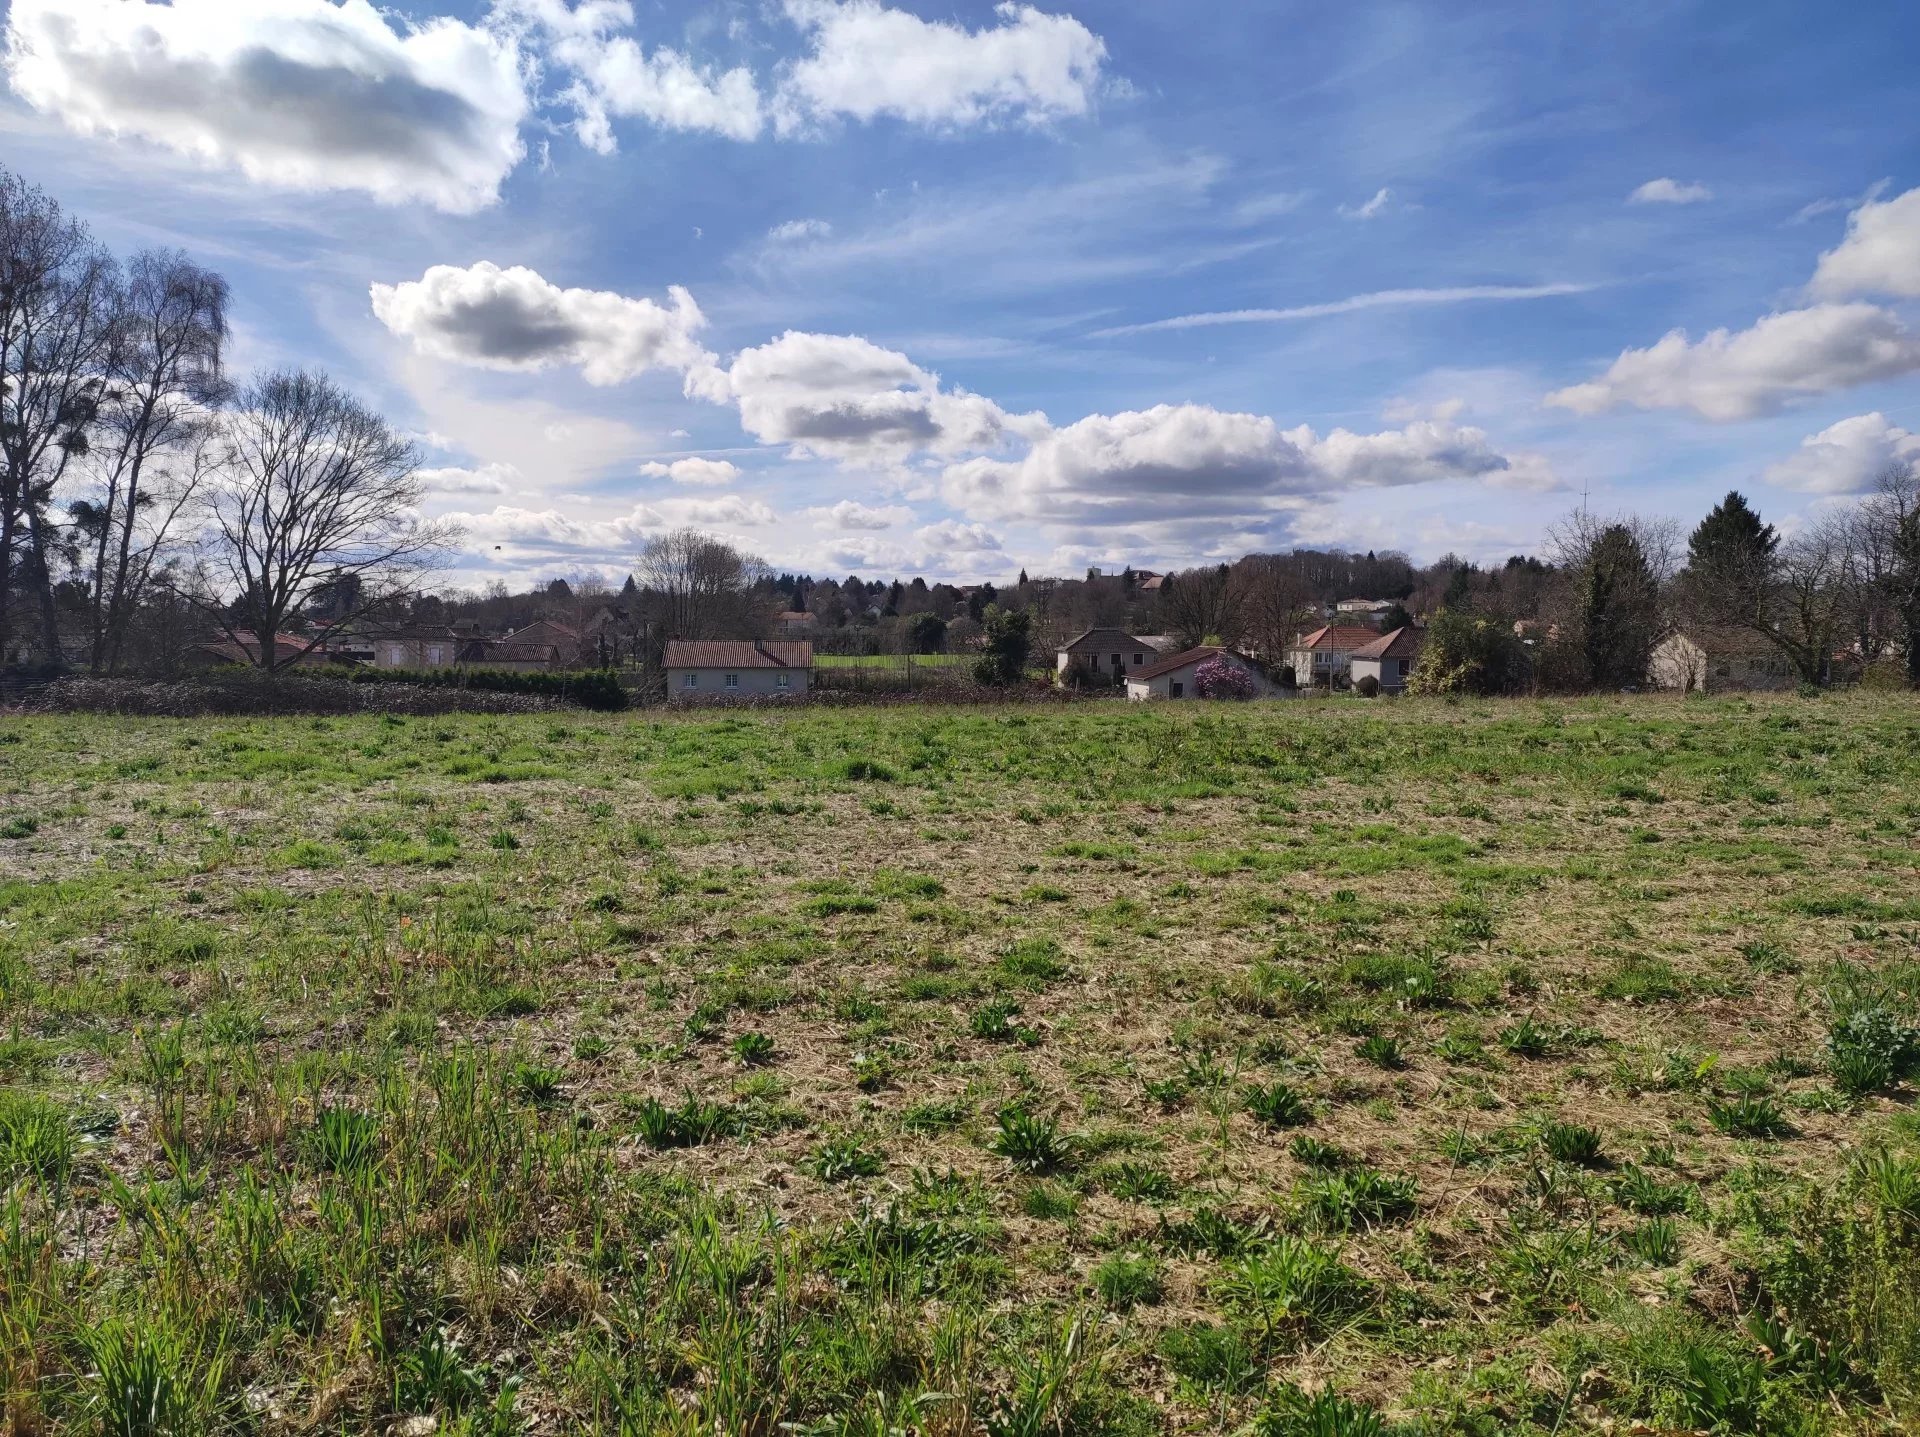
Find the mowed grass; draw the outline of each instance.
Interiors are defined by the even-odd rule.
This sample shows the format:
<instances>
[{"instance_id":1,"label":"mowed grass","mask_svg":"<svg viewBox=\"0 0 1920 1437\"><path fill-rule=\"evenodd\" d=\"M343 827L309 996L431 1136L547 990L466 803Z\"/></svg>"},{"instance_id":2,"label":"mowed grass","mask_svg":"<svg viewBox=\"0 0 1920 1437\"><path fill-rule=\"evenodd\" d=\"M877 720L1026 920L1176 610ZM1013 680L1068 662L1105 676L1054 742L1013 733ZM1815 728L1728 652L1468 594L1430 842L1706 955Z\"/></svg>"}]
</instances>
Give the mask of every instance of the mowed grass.
<instances>
[{"instance_id":1,"label":"mowed grass","mask_svg":"<svg viewBox=\"0 0 1920 1437\"><path fill-rule=\"evenodd\" d=\"M1920 1034L1920 703L1870 696L1738 700L854 710L667 716L227 721L0 720L0 1407L14 1431L1088 1434L1866 1430L1920 1422Z\"/></svg>"}]
</instances>

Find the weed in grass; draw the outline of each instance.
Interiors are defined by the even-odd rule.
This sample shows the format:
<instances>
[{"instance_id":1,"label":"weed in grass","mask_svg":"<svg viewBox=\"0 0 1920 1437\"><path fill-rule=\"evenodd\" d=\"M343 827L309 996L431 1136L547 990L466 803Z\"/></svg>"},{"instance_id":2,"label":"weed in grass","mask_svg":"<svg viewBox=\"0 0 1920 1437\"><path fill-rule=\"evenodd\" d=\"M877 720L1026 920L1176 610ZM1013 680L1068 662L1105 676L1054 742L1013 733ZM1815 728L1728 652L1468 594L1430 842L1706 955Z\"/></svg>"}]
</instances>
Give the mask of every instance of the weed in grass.
<instances>
[{"instance_id":1,"label":"weed in grass","mask_svg":"<svg viewBox=\"0 0 1920 1437\"><path fill-rule=\"evenodd\" d=\"M944 1133L959 1127L967 1121L969 1110L965 1102L959 1099L922 1100L908 1106L901 1114L900 1122L904 1131L927 1134Z\"/></svg>"},{"instance_id":2,"label":"weed in grass","mask_svg":"<svg viewBox=\"0 0 1920 1437\"><path fill-rule=\"evenodd\" d=\"M1306 1134L1295 1136L1289 1147L1289 1152L1295 1160L1310 1168L1329 1171L1345 1168L1354 1161L1353 1156L1346 1150L1337 1145Z\"/></svg>"},{"instance_id":3,"label":"weed in grass","mask_svg":"<svg viewBox=\"0 0 1920 1437\"><path fill-rule=\"evenodd\" d=\"M1142 1084L1145 1095L1165 1112L1174 1112L1185 1104L1188 1094L1188 1083L1181 1078L1172 1077L1160 1079L1145 1079Z\"/></svg>"},{"instance_id":4,"label":"weed in grass","mask_svg":"<svg viewBox=\"0 0 1920 1437\"><path fill-rule=\"evenodd\" d=\"M884 1052L876 1050L865 1050L854 1054L849 1065L853 1073L856 1085L862 1092L873 1093L881 1091L892 1081L894 1069L892 1059Z\"/></svg>"},{"instance_id":5,"label":"weed in grass","mask_svg":"<svg viewBox=\"0 0 1920 1437\"><path fill-rule=\"evenodd\" d=\"M1363 1039L1355 1048L1356 1055L1368 1062L1387 1070L1399 1070L1406 1066L1406 1057L1401 1044L1396 1038L1383 1034L1375 1034Z\"/></svg>"},{"instance_id":6,"label":"weed in grass","mask_svg":"<svg viewBox=\"0 0 1920 1437\"><path fill-rule=\"evenodd\" d=\"M1387 1437L1388 1429L1380 1415L1372 1408L1341 1396L1329 1389L1311 1395L1287 1382L1256 1418L1252 1428L1253 1437Z\"/></svg>"},{"instance_id":7,"label":"weed in grass","mask_svg":"<svg viewBox=\"0 0 1920 1437\"><path fill-rule=\"evenodd\" d=\"M1284 1081L1276 1081L1269 1084L1249 1086L1246 1095L1246 1109L1262 1123L1274 1129L1301 1126L1312 1121L1311 1106L1296 1090Z\"/></svg>"},{"instance_id":8,"label":"weed in grass","mask_svg":"<svg viewBox=\"0 0 1920 1437\"><path fill-rule=\"evenodd\" d=\"M640 1101L635 1110L636 1128L643 1141L650 1147L664 1149L699 1146L730 1134L734 1125L734 1115L725 1105L688 1095L678 1107L670 1107L656 1097L649 1096Z\"/></svg>"},{"instance_id":9,"label":"weed in grass","mask_svg":"<svg viewBox=\"0 0 1920 1437\"><path fill-rule=\"evenodd\" d=\"M1015 1021L1021 1012L1021 1005L1012 999L1002 998L990 1001L974 1011L969 1018L969 1030L975 1036L995 1043L1018 1043L1030 1047L1039 1044L1040 1036L1036 1029L1019 1024Z\"/></svg>"},{"instance_id":10,"label":"weed in grass","mask_svg":"<svg viewBox=\"0 0 1920 1437\"><path fill-rule=\"evenodd\" d=\"M1550 1157L1557 1161L1580 1166L1599 1166L1603 1160L1603 1139L1598 1131L1589 1126L1551 1120L1542 1127L1540 1137L1542 1146Z\"/></svg>"},{"instance_id":11,"label":"weed in grass","mask_svg":"<svg viewBox=\"0 0 1920 1437\"><path fill-rule=\"evenodd\" d=\"M54 1184L65 1180L73 1165L76 1144L72 1126L65 1112L38 1096L10 1090L0 1090L0 1174L10 1179L21 1174Z\"/></svg>"},{"instance_id":12,"label":"weed in grass","mask_svg":"<svg viewBox=\"0 0 1920 1437\"><path fill-rule=\"evenodd\" d=\"M1715 1127L1733 1137L1773 1140L1790 1136L1794 1130L1778 1102L1771 1098L1752 1094L1743 1094L1729 1101L1709 1100L1708 1116Z\"/></svg>"},{"instance_id":13,"label":"weed in grass","mask_svg":"<svg viewBox=\"0 0 1920 1437\"><path fill-rule=\"evenodd\" d=\"M1304 1182L1300 1190L1301 1210L1308 1220L1325 1230L1341 1232L1399 1221L1411 1216L1416 1208L1416 1182L1410 1177L1390 1177L1369 1167L1350 1166L1322 1173Z\"/></svg>"},{"instance_id":14,"label":"weed in grass","mask_svg":"<svg viewBox=\"0 0 1920 1437\"><path fill-rule=\"evenodd\" d=\"M1133 1160L1122 1160L1102 1166L1093 1176L1114 1196L1134 1201L1159 1203L1171 1201L1178 1195L1179 1189L1172 1177L1153 1165Z\"/></svg>"},{"instance_id":15,"label":"weed in grass","mask_svg":"<svg viewBox=\"0 0 1920 1437\"><path fill-rule=\"evenodd\" d=\"M1006 1159L1015 1170L1035 1174L1051 1173L1064 1166L1070 1157L1070 1144L1060 1133L1056 1121L1017 1107L1002 1109L997 1116L997 1131L992 1143L992 1150Z\"/></svg>"},{"instance_id":16,"label":"weed in grass","mask_svg":"<svg viewBox=\"0 0 1920 1437\"><path fill-rule=\"evenodd\" d=\"M1158 1261L1148 1256L1133 1254L1114 1254L1095 1267L1091 1275L1094 1290L1109 1309L1125 1313L1140 1305L1151 1305L1160 1301L1163 1290L1162 1266Z\"/></svg>"},{"instance_id":17,"label":"weed in grass","mask_svg":"<svg viewBox=\"0 0 1920 1437\"><path fill-rule=\"evenodd\" d=\"M1550 1033L1529 1016L1501 1030L1497 1037L1501 1047L1514 1055L1531 1059L1539 1059L1548 1055L1553 1045Z\"/></svg>"},{"instance_id":18,"label":"weed in grass","mask_svg":"<svg viewBox=\"0 0 1920 1437\"><path fill-rule=\"evenodd\" d=\"M743 1067L753 1067L764 1066L773 1060L775 1049L774 1040L766 1034L758 1032L747 1032L737 1036L730 1046L734 1058Z\"/></svg>"},{"instance_id":19,"label":"weed in grass","mask_svg":"<svg viewBox=\"0 0 1920 1437\"><path fill-rule=\"evenodd\" d=\"M1065 1222L1072 1220L1079 1210L1080 1198L1072 1191L1054 1184L1042 1182L1033 1185L1022 1197L1021 1208L1026 1215L1041 1220Z\"/></svg>"},{"instance_id":20,"label":"weed in grass","mask_svg":"<svg viewBox=\"0 0 1920 1437\"><path fill-rule=\"evenodd\" d=\"M1661 1182L1639 1165L1629 1165L1615 1176L1612 1185L1616 1197L1623 1204L1644 1215L1663 1216L1687 1212L1692 1205L1695 1191L1693 1185L1685 1182Z\"/></svg>"},{"instance_id":21,"label":"weed in grass","mask_svg":"<svg viewBox=\"0 0 1920 1437\"><path fill-rule=\"evenodd\" d=\"M884 1170L884 1159L877 1153L857 1140L849 1138L824 1142L815 1148L806 1163L807 1170L824 1182L836 1183L877 1175Z\"/></svg>"},{"instance_id":22,"label":"weed in grass","mask_svg":"<svg viewBox=\"0 0 1920 1437\"><path fill-rule=\"evenodd\" d=\"M510 1074L511 1084L521 1097L538 1106L547 1106L556 1103L562 1095L564 1075L560 1070L539 1064L523 1062L515 1065Z\"/></svg>"},{"instance_id":23,"label":"weed in grass","mask_svg":"<svg viewBox=\"0 0 1920 1437\"><path fill-rule=\"evenodd\" d=\"M1281 1234L1229 1263L1218 1284L1222 1299L1260 1325L1269 1343L1300 1339L1317 1334L1357 1312L1366 1303L1366 1283L1333 1252L1304 1238Z\"/></svg>"},{"instance_id":24,"label":"weed in grass","mask_svg":"<svg viewBox=\"0 0 1920 1437\"><path fill-rule=\"evenodd\" d=\"M1009 981L1023 987L1038 988L1066 976L1067 966L1062 951L1057 943L1047 938L1030 938L1015 944L1003 954L999 963L999 972Z\"/></svg>"},{"instance_id":25,"label":"weed in grass","mask_svg":"<svg viewBox=\"0 0 1920 1437\"><path fill-rule=\"evenodd\" d=\"M1623 1249L1638 1261L1652 1267L1670 1267L1677 1261L1679 1249L1679 1228L1670 1217L1655 1217L1623 1233L1620 1239Z\"/></svg>"}]
</instances>

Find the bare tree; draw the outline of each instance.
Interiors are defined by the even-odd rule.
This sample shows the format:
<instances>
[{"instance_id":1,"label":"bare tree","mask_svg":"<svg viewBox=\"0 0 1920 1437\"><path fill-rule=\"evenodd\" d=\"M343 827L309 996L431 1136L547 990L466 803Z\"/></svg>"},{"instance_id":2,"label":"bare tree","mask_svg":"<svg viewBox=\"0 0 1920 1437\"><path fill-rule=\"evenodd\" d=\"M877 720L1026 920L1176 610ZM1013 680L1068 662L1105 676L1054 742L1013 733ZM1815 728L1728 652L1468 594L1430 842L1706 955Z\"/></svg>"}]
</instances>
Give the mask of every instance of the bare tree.
<instances>
[{"instance_id":1,"label":"bare tree","mask_svg":"<svg viewBox=\"0 0 1920 1437\"><path fill-rule=\"evenodd\" d=\"M215 427L213 410L230 396L222 368L229 289L223 277L196 265L178 251L143 252L133 259L120 297L108 367L110 387L87 469L93 481L92 496L71 506L75 522L91 543L91 666L96 673L117 666L129 617L199 492Z\"/></svg>"},{"instance_id":2,"label":"bare tree","mask_svg":"<svg viewBox=\"0 0 1920 1437\"><path fill-rule=\"evenodd\" d=\"M1239 638L1240 598L1229 566L1223 565L1188 570L1172 576L1161 592L1161 613L1170 630L1184 649L1214 638L1231 643Z\"/></svg>"},{"instance_id":3,"label":"bare tree","mask_svg":"<svg viewBox=\"0 0 1920 1437\"><path fill-rule=\"evenodd\" d=\"M1863 639L1863 657L1870 660L1879 656L1884 641L1897 644L1903 657L1909 685L1920 688L1920 464L1890 466L1877 477L1875 491L1862 503L1859 519L1859 546L1862 552L1863 576L1874 598L1875 632Z\"/></svg>"},{"instance_id":4,"label":"bare tree","mask_svg":"<svg viewBox=\"0 0 1920 1437\"><path fill-rule=\"evenodd\" d=\"M209 518L200 583L190 597L238 643L251 633L253 662L268 673L296 662L315 646L317 639L282 657L277 639L314 589L325 582L337 592L351 579L357 598L345 621L391 603L440 560L460 537L456 529L419 519L414 509L425 495L413 446L379 416L320 372L271 372L255 378L221 421L218 462L204 485Z\"/></svg>"},{"instance_id":5,"label":"bare tree","mask_svg":"<svg viewBox=\"0 0 1920 1437\"><path fill-rule=\"evenodd\" d=\"M1235 567L1233 578L1242 637L1264 662L1278 663L1315 614L1312 589L1295 563L1278 555L1252 555Z\"/></svg>"},{"instance_id":6,"label":"bare tree","mask_svg":"<svg viewBox=\"0 0 1920 1437\"><path fill-rule=\"evenodd\" d=\"M769 572L764 560L742 552L718 538L689 527L649 539L638 558L635 575L661 640L761 636L771 624L772 600L756 598L754 588Z\"/></svg>"},{"instance_id":7,"label":"bare tree","mask_svg":"<svg viewBox=\"0 0 1920 1437\"><path fill-rule=\"evenodd\" d=\"M56 201L0 168L0 661L10 652L14 595L23 582L39 599L40 645L49 661L60 662L61 650L53 590L53 558L57 543L50 511L54 491L72 460L85 457L107 386L106 363L112 338L118 270L84 225L65 216Z\"/></svg>"}]
</instances>

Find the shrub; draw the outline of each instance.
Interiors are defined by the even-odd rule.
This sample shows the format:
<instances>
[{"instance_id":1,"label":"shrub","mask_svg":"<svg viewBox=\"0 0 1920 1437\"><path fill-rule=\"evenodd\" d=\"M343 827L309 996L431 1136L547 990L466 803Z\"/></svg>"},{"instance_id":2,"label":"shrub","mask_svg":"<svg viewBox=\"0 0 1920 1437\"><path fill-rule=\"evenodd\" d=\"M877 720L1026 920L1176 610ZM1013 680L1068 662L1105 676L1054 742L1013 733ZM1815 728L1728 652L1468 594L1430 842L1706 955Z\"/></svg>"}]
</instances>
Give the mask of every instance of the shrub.
<instances>
[{"instance_id":1,"label":"shrub","mask_svg":"<svg viewBox=\"0 0 1920 1437\"><path fill-rule=\"evenodd\" d=\"M465 669L408 670L356 668L347 672L354 683L388 684L536 697L590 710L623 711L631 705L629 696L612 670L546 671L521 672L487 669ZM295 675L313 671L293 670Z\"/></svg>"},{"instance_id":2,"label":"shrub","mask_svg":"<svg viewBox=\"0 0 1920 1437\"><path fill-rule=\"evenodd\" d=\"M1031 614L1025 610L1009 612L996 605L988 607L983 618L983 656L975 663L973 671L975 682L984 687L1008 687L1019 683L1024 675L1031 647Z\"/></svg>"},{"instance_id":3,"label":"shrub","mask_svg":"<svg viewBox=\"0 0 1920 1437\"><path fill-rule=\"evenodd\" d=\"M1217 655L1206 660L1196 667L1194 681L1196 694L1202 698L1225 700L1249 700L1257 693L1257 685L1251 674L1238 662Z\"/></svg>"},{"instance_id":4,"label":"shrub","mask_svg":"<svg viewBox=\"0 0 1920 1437\"><path fill-rule=\"evenodd\" d=\"M1408 683L1408 693L1431 695L1463 694L1494 695L1524 691L1529 681L1529 660L1525 649L1506 624L1447 608L1436 615L1427 628L1425 644Z\"/></svg>"}]
</instances>

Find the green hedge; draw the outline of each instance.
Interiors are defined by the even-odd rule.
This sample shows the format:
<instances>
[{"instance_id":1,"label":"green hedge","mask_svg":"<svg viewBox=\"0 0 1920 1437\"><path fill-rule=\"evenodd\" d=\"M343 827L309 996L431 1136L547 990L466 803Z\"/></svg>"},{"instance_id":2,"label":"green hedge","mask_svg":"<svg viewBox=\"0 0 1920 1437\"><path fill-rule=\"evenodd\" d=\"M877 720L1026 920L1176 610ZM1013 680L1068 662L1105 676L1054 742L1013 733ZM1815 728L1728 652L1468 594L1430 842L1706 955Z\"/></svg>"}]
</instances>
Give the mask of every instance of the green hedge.
<instances>
[{"instance_id":1,"label":"green hedge","mask_svg":"<svg viewBox=\"0 0 1920 1437\"><path fill-rule=\"evenodd\" d=\"M354 682L404 684L434 688L456 688L477 691L530 695L555 699L584 708L605 711L622 711L630 706L629 696L612 670L550 671L521 672L490 669L461 669L411 670L356 667L348 671ZM327 670L308 671L325 674Z\"/></svg>"}]
</instances>

